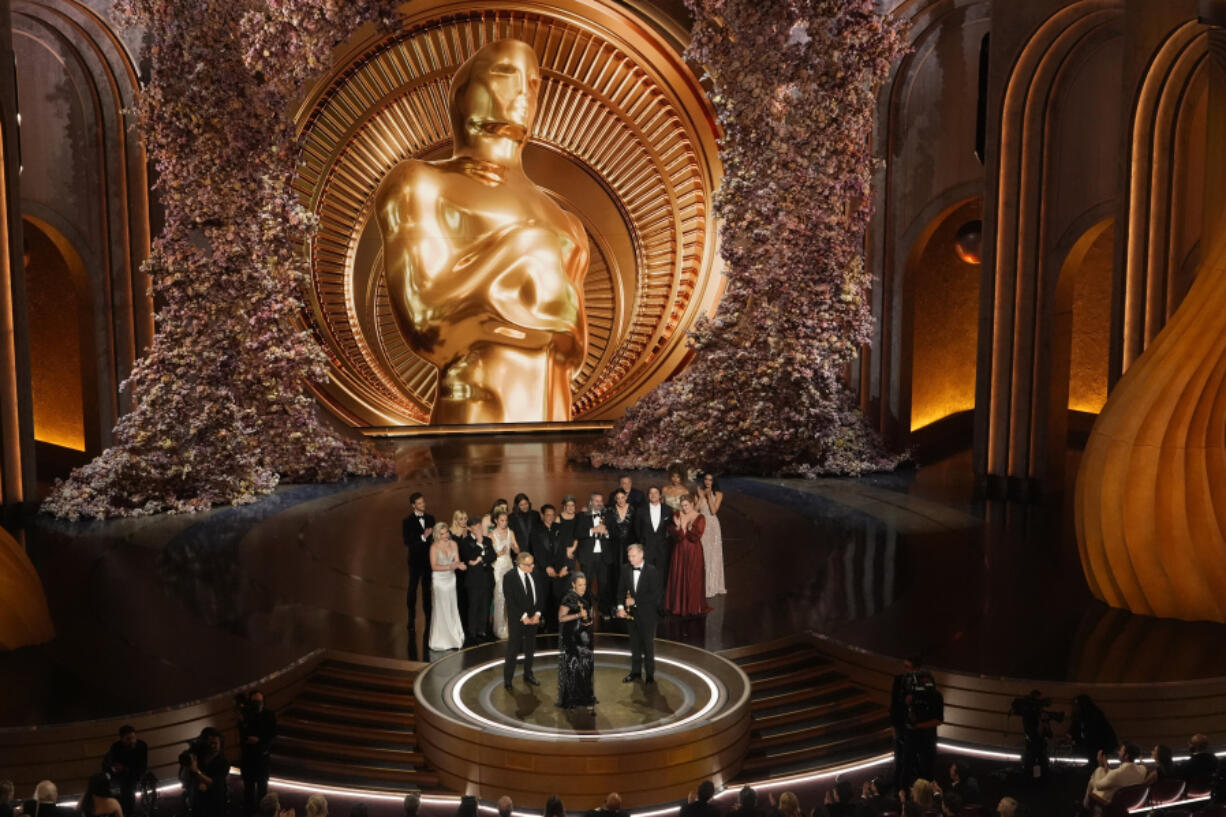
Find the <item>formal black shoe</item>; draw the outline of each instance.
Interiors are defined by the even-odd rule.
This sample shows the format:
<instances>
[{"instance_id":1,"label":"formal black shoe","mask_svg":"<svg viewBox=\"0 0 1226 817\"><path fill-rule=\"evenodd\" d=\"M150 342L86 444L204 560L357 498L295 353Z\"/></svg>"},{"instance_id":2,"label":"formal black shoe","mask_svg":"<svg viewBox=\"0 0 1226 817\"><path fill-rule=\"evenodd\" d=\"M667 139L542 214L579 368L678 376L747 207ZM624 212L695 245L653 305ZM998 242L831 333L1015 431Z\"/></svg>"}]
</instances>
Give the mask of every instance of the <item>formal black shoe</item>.
<instances>
[{"instance_id":1,"label":"formal black shoe","mask_svg":"<svg viewBox=\"0 0 1226 817\"><path fill-rule=\"evenodd\" d=\"M512 684L508 682L509 683L504 683L504 688L508 691L513 691L513 686Z\"/></svg>"},{"instance_id":2,"label":"formal black shoe","mask_svg":"<svg viewBox=\"0 0 1226 817\"><path fill-rule=\"evenodd\" d=\"M640 680L640 676L632 673L626 676L622 679L622 683L631 683Z\"/></svg>"},{"instance_id":3,"label":"formal black shoe","mask_svg":"<svg viewBox=\"0 0 1226 817\"><path fill-rule=\"evenodd\" d=\"M533 686L540 686L540 682L534 676L530 675L525 675L523 680L527 683Z\"/></svg>"},{"instance_id":4,"label":"formal black shoe","mask_svg":"<svg viewBox=\"0 0 1226 817\"><path fill-rule=\"evenodd\" d=\"M644 683L649 685L655 683L654 681L654 677L652 676L647 676L644 681Z\"/></svg>"}]
</instances>

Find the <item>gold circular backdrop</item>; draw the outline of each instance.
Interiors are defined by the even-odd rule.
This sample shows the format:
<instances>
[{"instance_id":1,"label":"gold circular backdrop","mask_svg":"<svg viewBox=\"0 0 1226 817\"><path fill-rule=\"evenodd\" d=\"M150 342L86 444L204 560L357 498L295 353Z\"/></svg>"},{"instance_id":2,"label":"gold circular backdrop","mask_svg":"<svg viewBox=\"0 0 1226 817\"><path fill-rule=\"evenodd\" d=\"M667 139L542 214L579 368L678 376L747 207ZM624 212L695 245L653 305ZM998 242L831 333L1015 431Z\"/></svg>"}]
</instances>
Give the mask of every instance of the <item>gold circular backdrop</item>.
<instances>
[{"instance_id":1,"label":"gold circular backdrop","mask_svg":"<svg viewBox=\"0 0 1226 817\"><path fill-rule=\"evenodd\" d=\"M406 158L435 159L450 155L448 88L455 69L484 43L509 37L532 44L540 61L542 82L534 134L523 155L527 175L584 223L593 249L584 294L589 331L588 357L573 379L573 419L612 419L685 362L685 330L699 315L711 312L722 288L709 198L719 180L714 117L702 88L674 45L645 18L611 2L426 2L405 4L399 29L391 32L364 29L337 56L335 67L304 102L297 119L305 142L304 163L296 183L297 192L319 219L319 229L309 248L311 274L306 294L307 319L331 358L331 377L319 396L339 417L358 427L419 425L428 422L438 371L410 350L396 327L386 291L378 226L371 217L375 190L388 172Z\"/></svg>"}]
</instances>

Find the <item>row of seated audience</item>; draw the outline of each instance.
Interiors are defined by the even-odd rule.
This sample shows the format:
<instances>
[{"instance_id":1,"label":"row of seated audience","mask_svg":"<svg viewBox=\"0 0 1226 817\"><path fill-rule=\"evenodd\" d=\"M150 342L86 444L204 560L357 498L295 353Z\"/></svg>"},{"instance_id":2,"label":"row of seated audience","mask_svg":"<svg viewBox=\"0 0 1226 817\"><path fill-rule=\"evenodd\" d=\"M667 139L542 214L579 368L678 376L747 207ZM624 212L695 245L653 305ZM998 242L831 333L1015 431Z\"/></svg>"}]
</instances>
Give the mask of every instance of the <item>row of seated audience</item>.
<instances>
[{"instance_id":1,"label":"row of seated audience","mask_svg":"<svg viewBox=\"0 0 1226 817\"><path fill-rule=\"evenodd\" d=\"M805 812L796 793L769 794L764 800L749 786L743 787L729 810L741 817L947 817L996 814L1000 817L1019 817L1027 813L1015 798L1003 797L990 809L982 801L979 785L960 760L949 765L946 785L920 778L901 791L879 777L864 782L858 790L849 780L839 779L820 802ZM1189 743L1189 758L1176 765L1170 747L1154 746L1148 767L1140 762L1140 749L1134 744L1122 743L1118 750L1119 765L1112 765L1106 752L1098 751L1097 764L1088 781L1082 806L1086 815L1101 815L1122 789L1179 780L1188 797L1203 797L1212 793L1221 770L1206 735L1196 734ZM94 775L74 810L57 804L58 790L52 781L39 782L31 799L15 803L13 783L0 780L0 817L134 817L134 807L121 801L133 797L125 773L131 769L116 760L116 747L135 747L135 734L121 734L121 739L107 756L104 766L108 773ZM218 764L214 789L219 795L216 810L190 791L192 817L229 817L228 764ZM708 780L691 793L677 817L721 817L722 809L714 803L715 786ZM270 793L258 802L258 817L295 817L294 809L283 809L277 793ZM586 817L626 817L618 794L610 794L602 806L586 812ZM327 800L317 795L307 799L305 817L327 817ZM476 798L464 796L454 817L477 817ZM544 817L566 817L562 801L554 796L545 805ZM404 803L405 817L417 817L421 797L410 793ZM513 805L507 796L497 803L502 817L510 817ZM366 807L359 803L351 812L351 817L366 817ZM242 808L243 817L252 817L251 807ZM221 736L216 730L207 730L215 740Z\"/></svg>"}]
</instances>

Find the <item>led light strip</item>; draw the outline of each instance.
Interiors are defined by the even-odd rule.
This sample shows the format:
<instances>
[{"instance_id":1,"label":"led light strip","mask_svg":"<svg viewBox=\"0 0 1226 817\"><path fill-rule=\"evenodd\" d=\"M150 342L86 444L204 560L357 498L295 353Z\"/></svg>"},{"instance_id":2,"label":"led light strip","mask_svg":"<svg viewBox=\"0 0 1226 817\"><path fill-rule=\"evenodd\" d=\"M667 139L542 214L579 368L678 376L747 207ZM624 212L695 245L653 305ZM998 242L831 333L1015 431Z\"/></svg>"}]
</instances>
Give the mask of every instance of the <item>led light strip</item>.
<instances>
[{"instance_id":1,"label":"led light strip","mask_svg":"<svg viewBox=\"0 0 1226 817\"><path fill-rule=\"evenodd\" d=\"M502 659L493 660L476 666L465 673L454 683L451 693L451 703L469 718L493 730L536 738L548 738L552 740L576 740L585 742L607 740L622 740L641 737L667 731L675 731L705 716L719 704L719 688L711 677L693 667L674 659L656 657L657 663L669 665L687 670L702 679L709 689L710 699L701 709L675 722L637 731L602 734L568 735L564 733L533 730L497 722L475 712L463 702L461 695L464 685L474 676L493 667L504 664ZM630 651L599 649L593 651L594 655L624 657L630 657ZM535 654L542 657L559 655L558 649Z\"/></svg>"}]
</instances>

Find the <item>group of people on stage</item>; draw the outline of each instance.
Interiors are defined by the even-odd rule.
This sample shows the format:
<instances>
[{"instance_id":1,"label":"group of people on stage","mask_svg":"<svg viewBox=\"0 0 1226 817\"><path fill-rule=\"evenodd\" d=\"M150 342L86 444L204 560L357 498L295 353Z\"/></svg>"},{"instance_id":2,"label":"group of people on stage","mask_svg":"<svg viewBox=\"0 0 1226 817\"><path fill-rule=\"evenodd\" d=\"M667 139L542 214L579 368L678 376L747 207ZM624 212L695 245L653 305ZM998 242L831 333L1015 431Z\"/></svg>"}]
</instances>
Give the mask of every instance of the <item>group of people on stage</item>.
<instances>
[{"instance_id":1,"label":"group of people on stage","mask_svg":"<svg viewBox=\"0 0 1226 817\"><path fill-rule=\"evenodd\" d=\"M528 570L540 591L538 628L559 631L564 641L588 642L595 620L626 616L621 572L632 563L632 546L637 546L641 562L658 574L651 612L693 617L710 612L705 598L725 593L722 536L718 515L724 496L714 475L701 473L694 488L687 485L681 466L670 467L668 485L639 490L628 475L621 476L607 506L601 493L591 494L582 510L573 496L564 497L559 508L546 504L536 511L527 495L518 493L511 504L499 498L488 513L478 515L455 510L449 522L437 521L427 510L425 497L419 492L410 496L412 511L403 521L404 543L408 551L409 581L407 600L411 638L415 637L415 614L419 590L429 625L428 648L435 652L487 641L510 638L522 622L523 609L516 613L507 592L506 577L517 569L517 559L530 555ZM632 584L639 579L626 574Z\"/></svg>"}]
</instances>

